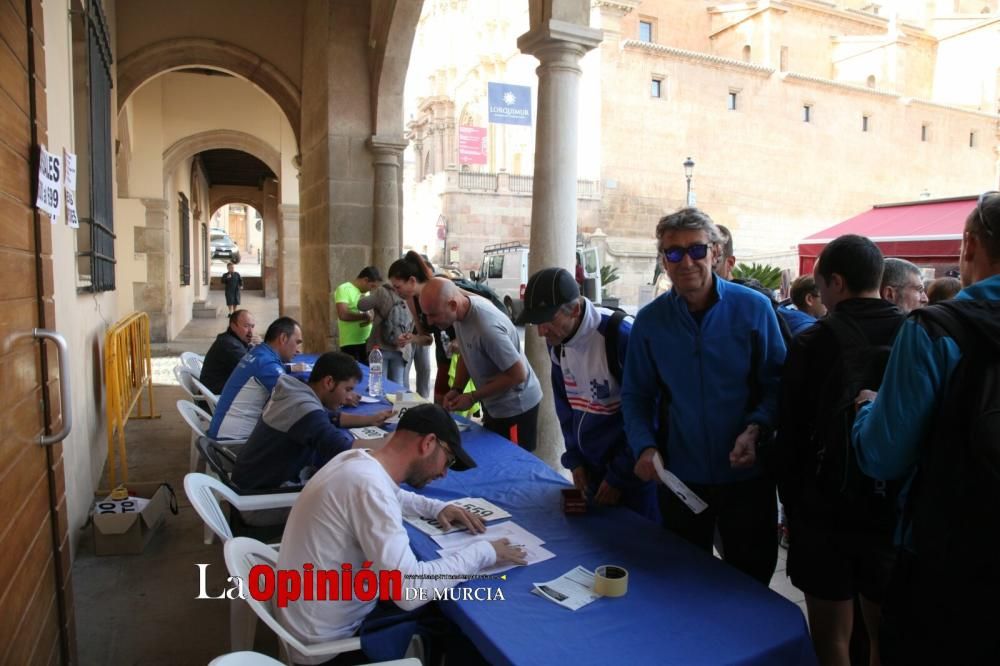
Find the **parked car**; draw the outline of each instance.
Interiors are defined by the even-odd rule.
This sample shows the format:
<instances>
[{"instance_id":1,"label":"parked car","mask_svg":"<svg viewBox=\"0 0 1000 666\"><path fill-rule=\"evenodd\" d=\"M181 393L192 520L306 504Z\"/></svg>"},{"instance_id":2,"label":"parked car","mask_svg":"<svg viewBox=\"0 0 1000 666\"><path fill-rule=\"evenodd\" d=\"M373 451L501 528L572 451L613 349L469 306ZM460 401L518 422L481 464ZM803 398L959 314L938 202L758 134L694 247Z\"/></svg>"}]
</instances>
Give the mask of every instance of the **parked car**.
<instances>
[{"instance_id":1,"label":"parked car","mask_svg":"<svg viewBox=\"0 0 1000 666\"><path fill-rule=\"evenodd\" d=\"M212 228L210 236L211 256L212 259L221 258L227 259L237 265L241 259L240 251L238 246L224 230Z\"/></svg>"}]
</instances>

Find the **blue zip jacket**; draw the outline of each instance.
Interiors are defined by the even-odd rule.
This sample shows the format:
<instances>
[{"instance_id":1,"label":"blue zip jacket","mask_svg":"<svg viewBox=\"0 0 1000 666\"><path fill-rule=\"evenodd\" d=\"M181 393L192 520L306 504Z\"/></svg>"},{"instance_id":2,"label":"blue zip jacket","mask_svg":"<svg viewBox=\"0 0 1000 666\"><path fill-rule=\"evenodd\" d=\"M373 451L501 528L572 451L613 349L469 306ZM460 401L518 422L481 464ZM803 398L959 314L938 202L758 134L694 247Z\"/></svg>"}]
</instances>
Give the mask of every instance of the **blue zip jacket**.
<instances>
[{"instance_id":1,"label":"blue zip jacket","mask_svg":"<svg viewBox=\"0 0 1000 666\"><path fill-rule=\"evenodd\" d=\"M226 383L213 416L207 435L213 439L246 439L255 427L279 377L284 374L284 368L280 357L269 344L263 343L256 346L244 356L230 376Z\"/></svg>"},{"instance_id":2,"label":"blue zip jacket","mask_svg":"<svg viewBox=\"0 0 1000 666\"><path fill-rule=\"evenodd\" d=\"M961 350L951 337L941 336L932 340L926 329L913 318L908 318L901 327L893 347L877 399L859 410L853 425L853 442L859 465L864 473L876 479L895 479L908 478L900 497L900 504L905 506L920 444L931 431L933 420L953 374L961 359ZM1000 301L1000 275L995 275L962 289L955 299ZM897 542L909 545L909 536L897 532Z\"/></svg>"},{"instance_id":3,"label":"blue zip jacket","mask_svg":"<svg viewBox=\"0 0 1000 666\"><path fill-rule=\"evenodd\" d=\"M684 482L699 484L726 484L760 476L763 472L760 462L748 469L732 469L728 458L739 434L752 422L770 430L776 424L780 377L786 351L774 309L767 298L753 290L712 276L718 301L704 313L700 325L692 316L685 301L672 289L639 311L630 335L622 400L627 436L637 458L645 449L656 446L655 416L662 388L668 389L670 398L666 465Z\"/></svg>"},{"instance_id":4,"label":"blue zip jacket","mask_svg":"<svg viewBox=\"0 0 1000 666\"><path fill-rule=\"evenodd\" d=\"M783 317L793 338L816 323L817 319L809 314L793 308L783 306L778 309L778 315Z\"/></svg>"}]
</instances>

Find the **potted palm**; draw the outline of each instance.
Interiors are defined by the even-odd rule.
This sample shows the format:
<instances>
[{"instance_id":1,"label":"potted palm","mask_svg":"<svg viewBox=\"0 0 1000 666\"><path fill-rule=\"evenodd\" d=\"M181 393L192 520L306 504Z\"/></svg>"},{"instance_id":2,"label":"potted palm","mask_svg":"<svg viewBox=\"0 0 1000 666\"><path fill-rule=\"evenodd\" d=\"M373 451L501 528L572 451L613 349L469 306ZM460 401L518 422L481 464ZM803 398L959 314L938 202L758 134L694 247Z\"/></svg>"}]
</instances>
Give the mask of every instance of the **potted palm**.
<instances>
[{"instance_id":1,"label":"potted palm","mask_svg":"<svg viewBox=\"0 0 1000 666\"><path fill-rule=\"evenodd\" d=\"M610 296L608 292L608 286L612 283L620 279L620 276L618 267L610 264L604 264L600 268L602 296L602 305L609 307L618 308L620 304L619 298L614 296Z\"/></svg>"}]
</instances>

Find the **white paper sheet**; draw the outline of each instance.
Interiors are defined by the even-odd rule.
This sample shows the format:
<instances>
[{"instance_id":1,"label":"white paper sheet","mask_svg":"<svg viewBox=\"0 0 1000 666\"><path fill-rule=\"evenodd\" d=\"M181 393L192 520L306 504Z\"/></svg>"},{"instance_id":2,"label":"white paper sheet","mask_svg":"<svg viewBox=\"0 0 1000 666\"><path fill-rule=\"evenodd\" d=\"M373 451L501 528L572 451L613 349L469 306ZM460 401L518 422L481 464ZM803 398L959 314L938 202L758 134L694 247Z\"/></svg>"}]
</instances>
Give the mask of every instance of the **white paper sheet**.
<instances>
[{"instance_id":1,"label":"white paper sheet","mask_svg":"<svg viewBox=\"0 0 1000 666\"><path fill-rule=\"evenodd\" d=\"M699 496L692 491L677 477L663 466L663 462L659 452L656 452L653 458L654 467L661 481L690 509L696 514L703 512L708 506Z\"/></svg>"},{"instance_id":2,"label":"white paper sheet","mask_svg":"<svg viewBox=\"0 0 1000 666\"><path fill-rule=\"evenodd\" d=\"M369 440L382 438L390 434L386 431L374 426L366 426L364 427L358 427L349 429L349 432L357 439Z\"/></svg>"},{"instance_id":3,"label":"white paper sheet","mask_svg":"<svg viewBox=\"0 0 1000 666\"><path fill-rule=\"evenodd\" d=\"M527 566L550 559L554 558L555 554L541 546L525 546L526 560L526 565L520 565L507 562L497 564L492 567L483 570L477 573L484 575L495 575L520 566ZM438 554L443 557L462 550L462 546L453 548L437 550Z\"/></svg>"},{"instance_id":4,"label":"white paper sheet","mask_svg":"<svg viewBox=\"0 0 1000 666\"><path fill-rule=\"evenodd\" d=\"M360 402L370 404L380 403L383 401L379 398L366 395L360 395Z\"/></svg>"},{"instance_id":5,"label":"white paper sheet","mask_svg":"<svg viewBox=\"0 0 1000 666\"><path fill-rule=\"evenodd\" d=\"M493 541L498 539L507 538L513 544L520 544L524 546L538 546L544 544L543 540L512 521L487 526L485 533L473 534L467 531L456 532L432 537L442 548L448 549L463 546L478 541Z\"/></svg>"},{"instance_id":6,"label":"white paper sheet","mask_svg":"<svg viewBox=\"0 0 1000 666\"><path fill-rule=\"evenodd\" d=\"M508 512L486 500L481 498L461 498L450 502L478 515L485 523L511 517ZM461 523L453 523L451 528L447 530L442 529L436 518L429 518L406 515L404 520L431 537L462 531L466 529Z\"/></svg>"},{"instance_id":7,"label":"white paper sheet","mask_svg":"<svg viewBox=\"0 0 1000 666\"><path fill-rule=\"evenodd\" d=\"M594 573L580 566L578 566L558 578L544 583L534 583L533 593L543 598L574 611L593 602L600 596L593 591L594 579Z\"/></svg>"}]
</instances>

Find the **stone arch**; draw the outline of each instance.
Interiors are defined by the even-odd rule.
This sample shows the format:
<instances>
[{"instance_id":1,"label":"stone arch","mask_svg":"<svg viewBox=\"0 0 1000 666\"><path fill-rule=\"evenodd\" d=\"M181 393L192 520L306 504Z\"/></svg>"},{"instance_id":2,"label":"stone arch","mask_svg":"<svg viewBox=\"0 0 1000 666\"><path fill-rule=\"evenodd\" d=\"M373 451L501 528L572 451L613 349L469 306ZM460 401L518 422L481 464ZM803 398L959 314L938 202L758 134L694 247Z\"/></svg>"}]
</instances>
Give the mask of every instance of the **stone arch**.
<instances>
[{"instance_id":1,"label":"stone arch","mask_svg":"<svg viewBox=\"0 0 1000 666\"><path fill-rule=\"evenodd\" d=\"M184 161L203 151L217 149L231 149L245 152L259 159L269 168L276 177L281 176L281 153L270 144L249 133L233 130L209 130L187 136L177 141L163 152L163 174L165 178L170 174Z\"/></svg>"},{"instance_id":2,"label":"stone arch","mask_svg":"<svg viewBox=\"0 0 1000 666\"><path fill-rule=\"evenodd\" d=\"M209 221L223 206L230 204L242 204L253 208L258 212L263 214L264 200L248 196L230 194L227 194L210 199L210 213L208 217Z\"/></svg>"},{"instance_id":3,"label":"stone arch","mask_svg":"<svg viewBox=\"0 0 1000 666\"><path fill-rule=\"evenodd\" d=\"M284 112L298 143L300 138L301 106L301 90L274 65L257 54L236 45L219 40L202 38L183 38L166 40L150 44L123 58L118 64L117 75L119 112L131 95L146 81L168 71L189 67L206 67L222 70L244 78L257 86L273 99ZM406 66L404 61L403 67L404 75Z\"/></svg>"},{"instance_id":4,"label":"stone arch","mask_svg":"<svg viewBox=\"0 0 1000 666\"><path fill-rule=\"evenodd\" d=\"M423 4L422 0L397 0L392 10L390 21L379 29L380 34L372 36L382 53L382 57L375 59L376 70L373 75L372 98L373 124L375 136L398 136L403 126L403 99L404 85L416 30Z\"/></svg>"}]
</instances>

